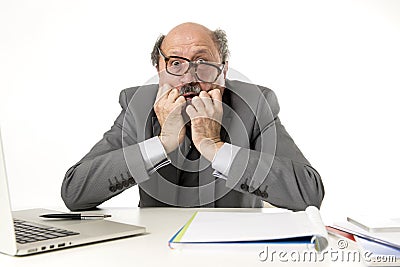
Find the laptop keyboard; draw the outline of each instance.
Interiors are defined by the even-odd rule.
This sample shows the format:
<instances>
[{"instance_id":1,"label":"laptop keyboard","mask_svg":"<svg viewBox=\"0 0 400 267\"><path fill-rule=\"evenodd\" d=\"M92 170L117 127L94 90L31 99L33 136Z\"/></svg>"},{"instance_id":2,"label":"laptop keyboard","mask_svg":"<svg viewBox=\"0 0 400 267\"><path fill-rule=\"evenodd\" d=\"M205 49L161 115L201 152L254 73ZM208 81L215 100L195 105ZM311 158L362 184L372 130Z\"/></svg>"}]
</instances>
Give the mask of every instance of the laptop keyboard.
<instances>
[{"instance_id":1,"label":"laptop keyboard","mask_svg":"<svg viewBox=\"0 0 400 267\"><path fill-rule=\"evenodd\" d=\"M56 228L48 226L41 225L35 224L21 220L14 219L14 226L16 237L16 241L20 244L24 244L34 242L63 237L75 235L78 235L79 233L63 229Z\"/></svg>"}]
</instances>

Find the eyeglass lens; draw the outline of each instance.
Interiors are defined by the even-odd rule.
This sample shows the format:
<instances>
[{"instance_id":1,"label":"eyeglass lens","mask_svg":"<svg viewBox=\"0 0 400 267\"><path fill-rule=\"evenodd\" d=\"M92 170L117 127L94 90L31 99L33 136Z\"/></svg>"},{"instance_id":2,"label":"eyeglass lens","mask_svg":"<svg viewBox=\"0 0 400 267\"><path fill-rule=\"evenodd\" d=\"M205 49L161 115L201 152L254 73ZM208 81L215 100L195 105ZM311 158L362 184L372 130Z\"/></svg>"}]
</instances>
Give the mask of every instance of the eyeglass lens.
<instances>
[{"instance_id":1,"label":"eyeglass lens","mask_svg":"<svg viewBox=\"0 0 400 267\"><path fill-rule=\"evenodd\" d=\"M195 72L197 76L198 79L205 82L214 82L219 74L220 74L220 71L218 67L205 62L198 62L196 63L192 63L194 64ZM182 59L170 58L167 65L167 71L174 75L176 75L180 76L185 74L189 69L191 65L188 61Z\"/></svg>"}]
</instances>

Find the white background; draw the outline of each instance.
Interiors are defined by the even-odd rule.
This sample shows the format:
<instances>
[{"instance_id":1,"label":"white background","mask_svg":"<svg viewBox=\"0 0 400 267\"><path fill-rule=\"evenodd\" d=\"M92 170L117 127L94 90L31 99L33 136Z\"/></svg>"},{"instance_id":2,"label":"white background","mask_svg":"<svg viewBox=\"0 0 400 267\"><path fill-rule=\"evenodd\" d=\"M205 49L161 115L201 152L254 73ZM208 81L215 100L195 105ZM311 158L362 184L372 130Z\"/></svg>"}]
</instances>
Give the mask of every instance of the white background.
<instances>
[{"instance_id":1,"label":"white background","mask_svg":"<svg viewBox=\"0 0 400 267\"><path fill-rule=\"evenodd\" d=\"M150 52L158 35L183 22L194 21L213 29L220 27L227 32L231 53L230 66L248 77L253 82L274 89L280 102L282 122L305 155L322 176L326 192L322 210L326 218L349 214L361 210L398 210L400 129L398 125L400 78L400 1L159 1L126 1L50 0L22 1L0 0L0 123L4 142L11 193L14 209L34 207L64 207L60 195L60 186L66 170L83 157L111 126L120 111L118 96L121 89L142 84L157 73L150 63ZM107 206L137 206L139 197L136 187L109 201Z\"/></svg>"}]
</instances>

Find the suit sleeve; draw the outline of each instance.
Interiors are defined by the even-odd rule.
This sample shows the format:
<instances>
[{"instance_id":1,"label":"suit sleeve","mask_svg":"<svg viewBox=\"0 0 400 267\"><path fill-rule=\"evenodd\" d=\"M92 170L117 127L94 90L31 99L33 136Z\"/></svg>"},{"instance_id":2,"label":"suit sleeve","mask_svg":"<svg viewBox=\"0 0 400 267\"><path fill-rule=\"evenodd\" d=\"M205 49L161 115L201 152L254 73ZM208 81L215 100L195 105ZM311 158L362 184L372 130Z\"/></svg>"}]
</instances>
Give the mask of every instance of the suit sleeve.
<instances>
[{"instance_id":1,"label":"suit sleeve","mask_svg":"<svg viewBox=\"0 0 400 267\"><path fill-rule=\"evenodd\" d=\"M274 92L270 90L265 90L258 104L256 115L258 124L257 136L251 142L251 149L235 147L234 157L229 165L229 171L216 169L220 173L228 173L226 177L227 181L227 186L241 192L255 195L276 206L293 210L302 210L311 205L320 207L322 201L324 196L324 188L320 175L311 165L301 152L281 123L278 116L279 110L279 105ZM217 154L215 160L218 160L217 157L222 156ZM270 111L271 116L266 115Z\"/></svg>"},{"instance_id":2,"label":"suit sleeve","mask_svg":"<svg viewBox=\"0 0 400 267\"><path fill-rule=\"evenodd\" d=\"M120 93L119 100L122 110L110 130L105 133L103 137L90 151L86 156L68 170L63 181L61 189L61 196L67 207L71 210L82 210L94 208L105 201L138 183L149 179L148 171L141 151L140 144L137 143L136 132L131 130L128 133L124 128L124 118L126 113L128 101L125 90ZM129 165L135 166L134 173L130 172L126 159L127 157L131 161ZM129 140L129 145L126 145L127 140ZM124 140L121 139L124 135Z\"/></svg>"}]
</instances>

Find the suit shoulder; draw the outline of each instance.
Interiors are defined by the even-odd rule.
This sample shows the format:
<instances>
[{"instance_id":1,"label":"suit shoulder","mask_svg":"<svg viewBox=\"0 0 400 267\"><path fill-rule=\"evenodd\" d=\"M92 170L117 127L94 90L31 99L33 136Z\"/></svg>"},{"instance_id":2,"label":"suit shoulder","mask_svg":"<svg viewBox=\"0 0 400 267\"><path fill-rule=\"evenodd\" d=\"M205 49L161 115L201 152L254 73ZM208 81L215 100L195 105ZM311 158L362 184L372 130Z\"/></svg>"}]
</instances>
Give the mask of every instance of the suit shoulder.
<instances>
[{"instance_id":1,"label":"suit shoulder","mask_svg":"<svg viewBox=\"0 0 400 267\"><path fill-rule=\"evenodd\" d=\"M145 95L149 97L153 96L155 97L157 93L158 87L159 86L155 84L151 84L149 85L137 86L124 89L120 92L119 99L120 104L123 106L127 106L135 94L139 92L143 92L144 94Z\"/></svg>"},{"instance_id":2,"label":"suit shoulder","mask_svg":"<svg viewBox=\"0 0 400 267\"><path fill-rule=\"evenodd\" d=\"M253 106L258 105L265 99L274 114L278 114L280 109L279 105L278 100L275 93L272 89L262 86L241 81L235 80L226 80L226 87L230 89L234 94L244 100L248 105Z\"/></svg>"},{"instance_id":3,"label":"suit shoulder","mask_svg":"<svg viewBox=\"0 0 400 267\"><path fill-rule=\"evenodd\" d=\"M269 93L269 92L273 92L273 90L264 86L254 84L242 81L236 80L227 80L225 85L233 91L235 91L239 93L243 91L244 92L252 92L256 91L261 93L265 95Z\"/></svg>"}]
</instances>

